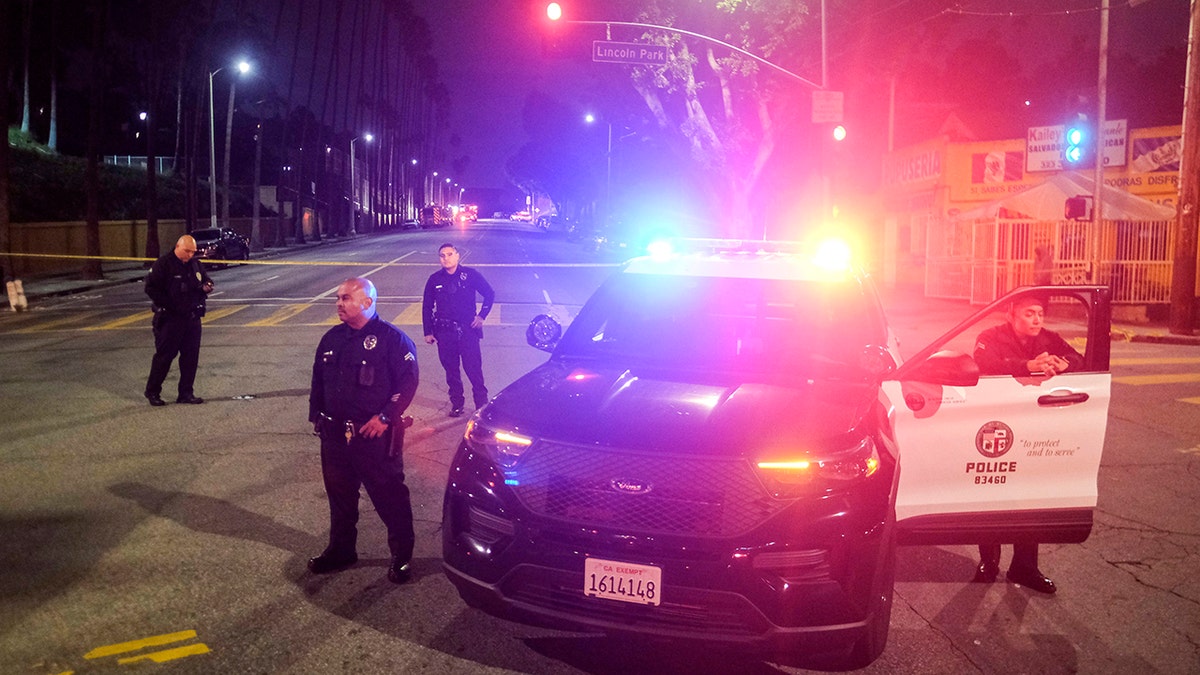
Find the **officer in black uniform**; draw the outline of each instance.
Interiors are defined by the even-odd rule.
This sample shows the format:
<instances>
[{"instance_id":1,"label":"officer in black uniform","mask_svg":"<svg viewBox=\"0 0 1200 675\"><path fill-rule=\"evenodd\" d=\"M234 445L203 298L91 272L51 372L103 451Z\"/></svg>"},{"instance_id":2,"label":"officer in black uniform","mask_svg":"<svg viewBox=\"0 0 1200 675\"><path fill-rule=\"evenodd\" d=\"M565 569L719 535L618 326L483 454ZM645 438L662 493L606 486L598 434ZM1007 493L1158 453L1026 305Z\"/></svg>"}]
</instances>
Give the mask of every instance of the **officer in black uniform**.
<instances>
[{"instance_id":1,"label":"officer in black uniform","mask_svg":"<svg viewBox=\"0 0 1200 675\"><path fill-rule=\"evenodd\" d=\"M973 357L984 375L1010 375L1018 377L1050 377L1064 372L1077 370L1083 366L1083 357L1058 334L1043 327L1045 300L1037 296L1029 295L1017 298L1009 307L1005 323L987 329L978 336ZM1038 544L1034 542L1014 543L1012 560L1006 578L1012 582L1042 593L1052 594L1057 591L1054 582L1043 574L1038 567ZM980 544L979 549L981 559L973 581L984 583L994 582L998 574L1001 549L999 544Z\"/></svg>"},{"instance_id":2,"label":"officer in black uniform","mask_svg":"<svg viewBox=\"0 0 1200 675\"><path fill-rule=\"evenodd\" d=\"M439 359L445 371L451 406L450 417L459 417L464 413L465 397L459 363L471 382L474 407L479 408L488 401L488 393L484 381L480 345L483 324L494 304L494 290L477 270L459 264L459 254L454 244L446 243L439 248L440 270L429 277L424 289L422 314L425 343L437 344ZM484 299L476 312L476 292Z\"/></svg>"},{"instance_id":3,"label":"officer in black uniform","mask_svg":"<svg viewBox=\"0 0 1200 675\"><path fill-rule=\"evenodd\" d=\"M321 440L322 473L330 507L330 537L325 551L308 561L308 569L317 574L336 572L357 562L356 550L359 490L363 485L386 527L391 558L387 578L395 584L409 581L414 542L413 518L409 492L404 480L402 453L404 428L412 419L401 417L416 394L419 376L414 342L397 327L377 317L376 309L377 292L372 282L362 277L344 281L338 288L336 311L342 323L326 332L318 346L314 360L308 416Z\"/></svg>"},{"instance_id":4,"label":"officer in black uniform","mask_svg":"<svg viewBox=\"0 0 1200 675\"><path fill-rule=\"evenodd\" d=\"M174 359L178 354L180 374L176 403L201 404L205 400L194 395L194 383L197 371L202 329L202 319L206 310L206 296L213 290L214 284L205 271L199 259L194 258L197 249L194 237L184 234L178 240L173 251L162 256L156 260L145 280L145 291L152 301L155 351L144 394L152 406L166 405L161 396L162 386Z\"/></svg>"}]
</instances>

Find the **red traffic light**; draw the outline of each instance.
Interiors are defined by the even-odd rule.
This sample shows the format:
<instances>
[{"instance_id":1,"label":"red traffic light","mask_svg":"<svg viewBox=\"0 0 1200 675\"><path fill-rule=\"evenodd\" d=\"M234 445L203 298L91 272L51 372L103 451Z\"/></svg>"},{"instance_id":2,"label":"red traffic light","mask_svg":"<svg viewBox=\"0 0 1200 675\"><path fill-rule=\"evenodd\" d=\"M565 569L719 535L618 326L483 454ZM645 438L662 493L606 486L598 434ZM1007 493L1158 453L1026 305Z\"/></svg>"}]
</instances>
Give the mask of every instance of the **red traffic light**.
<instances>
[{"instance_id":1,"label":"red traffic light","mask_svg":"<svg viewBox=\"0 0 1200 675\"><path fill-rule=\"evenodd\" d=\"M546 12L548 19L552 21L559 21L562 17L562 7L557 2L552 2L547 5Z\"/></svg>"}]
</instances>

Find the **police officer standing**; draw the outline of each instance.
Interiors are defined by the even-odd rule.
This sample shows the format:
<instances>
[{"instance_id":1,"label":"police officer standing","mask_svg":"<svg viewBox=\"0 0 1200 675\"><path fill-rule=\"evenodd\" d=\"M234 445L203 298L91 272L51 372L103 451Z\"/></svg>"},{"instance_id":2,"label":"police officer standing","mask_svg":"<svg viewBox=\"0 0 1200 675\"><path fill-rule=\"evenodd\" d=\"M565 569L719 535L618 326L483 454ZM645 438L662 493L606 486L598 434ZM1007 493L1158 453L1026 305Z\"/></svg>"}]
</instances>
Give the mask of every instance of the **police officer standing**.
<instances>
[{"instance_id":1,"label":"police officer standing","mask_svg":"<svg viewBox=\"0 0 1200 675\"><path fill-rule=\"evenodd\" d=\"M483 324L494 304L494 290L477 270L459 264L459 254L454 244L446 243L439 247L439 258L442 269L432 274L428 279L424 289L422 314L425 343L437 344L439 360L445 370L451 406L450 417L460 417L464 412L465 399L460 364L471 382L473 402L476 408L482 407L488 400L488 393L484 382L480 345ZM476 312L476 292L482 297L482 304Z\"/></svg>"},{"instance_id":2,"label":"police officer standing","mask_svg":"<svg viewBox=\"0 0 1200 675\"><path fill-rule=\"evenodd\" d=\"M195 239L189 235L182 235L172 251L155 260L145 280L145 291L152 301L155 351L144 393L151 406L162 406L166 404L161 397L162 386L174 359L178 354L180 374L176 403L201 404L205 401L193 394L201 341L202 319L206 310L206 296L213 290L214 284L205 271L199 259L194 258L197 249Z\"/></svg>"},{"instance_id":3,"label":"police officer standing","mask_svg":"<svg viewBox=\"0 0 1200 675\"><path fill-rule=\"evenodd\" d=\"M1014 300L1007 310L1006 322L987 329L978 336L973 356L982 374L1049 378L1064 372L1077 370L1083 366L1083 357L1058 334L1043 327L1046 300L1034 295L1025 295ZM1055 583L1040 571L1038 561L1038 544L1034 542L1014 543L1012 560L1005 578L1014 583L1048 595L1056 592ZM993 583L998 575L1001 549L999 544L979 544L980 560L973 582Z\"/></svg>"},{"instance_id":4,"label":"police officer standing","mask_svg":"<svg viewBox=\"0 0 1200 675\"><path fill-rule=\"evenodd\" d=\"M376 316L377 292L372 282L362 277L345 281L338 287L336 308L341 324L328 330L319 343L314 360L308 416L321 440L322 473L330 507L330 541L324 552L308 561L308 569L317 574L336 572L358 562L356 550L359 490L363 485L387 529L391 560L387 578L398 585L409 580L414 543L413 517L409 491L404 482L402 452L405 418L401 416L414 398L419 380L415 343L398 328Z\"/></svg>"}]
</instances>

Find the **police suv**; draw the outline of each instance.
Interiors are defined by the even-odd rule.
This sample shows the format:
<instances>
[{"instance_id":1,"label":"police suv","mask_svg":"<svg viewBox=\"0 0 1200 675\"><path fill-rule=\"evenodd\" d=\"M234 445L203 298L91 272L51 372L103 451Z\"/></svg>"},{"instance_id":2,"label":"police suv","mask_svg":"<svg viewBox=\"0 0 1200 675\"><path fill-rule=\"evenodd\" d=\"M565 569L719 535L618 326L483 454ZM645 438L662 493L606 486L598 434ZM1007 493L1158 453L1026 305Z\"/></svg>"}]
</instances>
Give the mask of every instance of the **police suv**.
<instances>
[{"instance_id":1,"label":"police suv","mask_svg":"<svg viewBox=\"0 0 1200 675\"><path fill-rule=\"evenodd\" d=\"M452 463L443 506L444 570L466 603L498 615L545 625L719 644L754 650L778 662L818 658L852 668L872 662L885 647L891 613L896 545L1084 541L1091 530L1109 395L1109 290L1103 287L1021 288L983 309L908 359L903 360L870 278L840 251L768 244L715 241L691 252L633 259L596 291L564 333L554 318L539 316L528 328L529 343L552 354L547 362L515 381L473 416ZM981 376L971 356L978 332L1002 320L1001 310L1015 297L1032 291L1051 295L1052 327L1084 354L1083 368L1054 377Z\"/></svg>"}]
</instances>

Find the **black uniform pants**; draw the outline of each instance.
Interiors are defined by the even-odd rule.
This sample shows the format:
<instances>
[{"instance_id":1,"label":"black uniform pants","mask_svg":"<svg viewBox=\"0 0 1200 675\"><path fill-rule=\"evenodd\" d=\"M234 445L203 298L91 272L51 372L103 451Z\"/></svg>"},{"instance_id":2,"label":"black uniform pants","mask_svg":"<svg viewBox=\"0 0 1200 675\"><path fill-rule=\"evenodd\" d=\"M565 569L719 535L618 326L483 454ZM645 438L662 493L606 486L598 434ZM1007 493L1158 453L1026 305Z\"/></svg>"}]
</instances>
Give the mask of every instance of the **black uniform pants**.
<instances>
[{"instance_id":1,"label":"black uniform pants","mask_svg":"<svg viewBox=\"0 0 1200 675\"><path fill-rule=\"evenodd\" d=\"M200 316L185 316L164 314L158 320L154 329L155 343L155 352L145 390L145 395L161 395L163 383L176 356L179 358L180 379L178 385L178 397L185 398L193 396L201 342L202 324Z\"/></svg>"},{"instance_id":2,"label":"black uniform pants","mask_svg":"<svg viewBox=\"0 0 1200 675\"><path fill-rule=\"evenodd\" d=\"M1038 570L1038 543L1018 543L1013 545L1013 556L1010 564L1010 568L1034 570ZM998 568L1001 550L1000 544L988 545L981 544L979 547L981 562Z\"/></svg>"},{"instance_id":3,"label":"black uniform pants","mask_svg":"<svg viewBox=\"0 0 1200 675\"><path fill-rule=\"evenodd\" d=\"M473 402L476 408L482 407L488 401L488 392L484 382L479 334L467 326L460 331L448 330L439 330L436 334L439 360L445 371L450 401L453 408L462 408L465 403L464 387L460 370L460 360L462 369L471 383Z\"/></svg>"},{"instance_id":4,"label":"black uniform pants","mask_svg":"<svg viewBox=\"0 0 1200 675\"><path fill-rule=\"evenodd\" d=\"M393 433L391 429L379 438L368 439L356 433L348 443L342 425L326 422L321 425L321 456L323 477L330 508L330 529L329 544L325 552L333 557L346 558L356 555L358 508L361 487L365 486L368 495L388 532L388 546L393 558L405 562L411 560L414 547L413 517L409 491L404 482L402 458L398 449L395 458L388 455Z\"/></svg>"}]
</instances>

